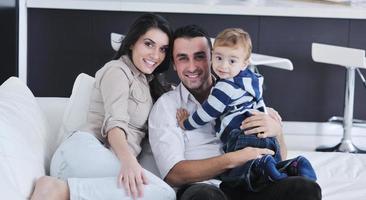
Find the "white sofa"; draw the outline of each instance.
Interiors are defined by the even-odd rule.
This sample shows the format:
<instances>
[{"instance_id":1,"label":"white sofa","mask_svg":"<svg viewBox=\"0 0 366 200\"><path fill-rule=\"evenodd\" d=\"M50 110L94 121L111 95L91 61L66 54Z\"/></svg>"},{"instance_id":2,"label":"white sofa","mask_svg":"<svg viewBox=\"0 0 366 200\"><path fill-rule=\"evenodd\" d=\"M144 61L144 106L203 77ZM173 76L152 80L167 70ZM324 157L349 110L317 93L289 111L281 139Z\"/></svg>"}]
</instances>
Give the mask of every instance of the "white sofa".
<instances>
[{"instance_id":1,"label":"white sofa","mask_svg":"<svg viewBox=\"0 0 366 200\"><path fill-rule=\"evenodd\" d=\"M0 86L0 191L1 199L9 199L13 200L24 199L28 199L33 189L35 181L40 177L48 173L50 159L54 151L65 136L85 121L86 117L86 110L88 106L88 99L93 80L89 75L80 74L74 84L72 94L70 98L35 98L32 93L22 81L13 77L9 79ZM366 199L366 191L364 188L366 185L366 155L360 155L337 153L323 153L307 151L289 151L289 157L293 157L300 154L306 156L313 164L318 176L318 182L321 186L323 191L323 199L328 200L359 200ZM140 159L144 166L154 173L158 173L149 148L143 148L143 153Z\"/></svg>"},{"instance_id":2,"label":"white sofa","mask_svg":"<svg viewBox=\"0 0 366 200\"><path fill-rule=\"evenodd\" d=\"M35 97L25 84L19 79L15 77L11 77L0 86L0 191L1 199L7 200L28 199L33 191L35 182L39 177L49 174L49 165L52 156L57 147L68 134L77 129L86 121L86 116L91 88L95 79L85 74L80 74L74 82L71 98L45 97ZM149 170L158 175L158 172L150 149L146 140L143 141L144 148L139 158L144 167Z\"/></svg>"}]
</instances>

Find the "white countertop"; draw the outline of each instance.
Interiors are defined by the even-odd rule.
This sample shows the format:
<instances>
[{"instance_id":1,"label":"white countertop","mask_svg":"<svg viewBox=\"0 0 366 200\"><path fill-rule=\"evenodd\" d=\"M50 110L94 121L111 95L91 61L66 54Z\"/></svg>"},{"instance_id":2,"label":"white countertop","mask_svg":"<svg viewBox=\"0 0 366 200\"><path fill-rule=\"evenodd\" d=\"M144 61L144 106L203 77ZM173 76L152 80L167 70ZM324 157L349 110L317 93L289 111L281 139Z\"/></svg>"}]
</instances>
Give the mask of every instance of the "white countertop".
<instances>
[{"instance_id":1,"label":"white countertop","mask_svg":"<svg viewBox=\"0 0 366 200\"><path fill-rule=\"evenodd\" d=\"M328 18L355 19L366 19L366 0L349 1L345 1L345 3L336 3L327 1L315 0L154 0L68 0L26 0L26 7L31 8L71 9L84 10L128 11L147 12L187 13L206 14L250 15L263 16L305 17Z\"/></svg>"}]
</instances>

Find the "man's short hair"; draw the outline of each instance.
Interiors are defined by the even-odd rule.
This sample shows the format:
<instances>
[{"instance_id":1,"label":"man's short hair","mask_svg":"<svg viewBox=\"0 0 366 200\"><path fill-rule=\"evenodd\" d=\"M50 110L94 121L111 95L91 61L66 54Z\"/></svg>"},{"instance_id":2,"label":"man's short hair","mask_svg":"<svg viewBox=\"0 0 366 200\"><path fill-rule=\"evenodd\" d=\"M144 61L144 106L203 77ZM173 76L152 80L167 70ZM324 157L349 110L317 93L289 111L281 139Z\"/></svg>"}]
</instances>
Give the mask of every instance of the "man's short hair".
<instances>
[{"instance_id":1,"label":"man's short hair","mask_svg":"<svg viewBox=\"0 0 366 200\"><path fill-rule=\"evenodd\" d=\"M204 37L208 40L207 41L211 52L212 48L212 44L209 36L205 30L199 26L197 25L186 25L175 30L173 34L173 44L174 46L174 41L178 38L191 38L200 37Z\"/></svg>"},{"instance_id":2,"label":"man's short hair","mask_svg":"<svg viewBox=\"0 0 366 200\"><path fill-rule=\"evenodd\" d=\"M236 48L234 47L240 46L244 48L245 54L245 60L249 59L251 54L252 48L252 44L251 39L249 34L243 30L239 28L228 28L219 33L215 39L214 46L214 47L221 46L227 47L231 47Z\"/></svg>"}]
</instances>

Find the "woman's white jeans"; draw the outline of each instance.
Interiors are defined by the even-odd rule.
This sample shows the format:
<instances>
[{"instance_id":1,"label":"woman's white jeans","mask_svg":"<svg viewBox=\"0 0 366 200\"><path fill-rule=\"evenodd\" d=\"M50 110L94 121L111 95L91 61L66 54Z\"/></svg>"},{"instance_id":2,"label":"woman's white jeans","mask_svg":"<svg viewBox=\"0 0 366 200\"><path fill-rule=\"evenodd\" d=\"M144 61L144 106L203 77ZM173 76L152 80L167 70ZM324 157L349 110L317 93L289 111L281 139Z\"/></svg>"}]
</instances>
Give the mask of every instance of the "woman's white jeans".
<instances>
[{"instance_id":1,"label":"woman's white jeans","mask_svg":"<svg viewBox=\"0 0 366 200\"><path fill-rule=\"evenodd\" d=\"M120 162L112 151L105 147L90 133L78 131L74 133L62 143L53 156L51 164L51 176L57 177L63 180L67 181L69 187L71 200L118 200L133 199L127 196L123 187L118 187L117 182L117 177L120 171ZM161 200L168 199L175 199L176 197L174 190L162 180L150 172L145 169L145 174L148 179L148 184L144 186L144 195L142 199L149 199L153 200L157 199Z\"/></svg>"}]
</instances>

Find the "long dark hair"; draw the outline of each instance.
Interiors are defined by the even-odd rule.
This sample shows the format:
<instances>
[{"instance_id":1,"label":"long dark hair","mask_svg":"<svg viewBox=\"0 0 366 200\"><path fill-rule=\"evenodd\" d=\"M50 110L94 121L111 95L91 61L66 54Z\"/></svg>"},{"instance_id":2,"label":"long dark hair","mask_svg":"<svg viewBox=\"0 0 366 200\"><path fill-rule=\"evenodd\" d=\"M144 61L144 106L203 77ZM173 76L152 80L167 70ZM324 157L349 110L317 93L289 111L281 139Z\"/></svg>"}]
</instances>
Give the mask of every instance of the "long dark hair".
<instances>
[{"instance_id":1,"label":"long dark hair","mask_svg":"<svg viewBox=\"0 0 366 200\"><path fill-rule=\"evenodd\" d=\"M132 61L132 53L130 47L136 43L139 38L152 28L156 28L161 30L168 36L169 40L169 46L165 58L161 64L153 71L154 77L149 83L151 96L155 101L164 93L172 89L171 84L166 81L164 72L168 70L171 65L172 35L172 30L170 26L168 21L160 15L151 13L147 13L142 15L134 21L134 23L130 26L129 30L123 39L120 48L112 59L119 59L123 55L128 55Z\"/></svg>"},{"instance_id":2,"label":"long dark hair","mask_svg":"<svg viewBox=\"0 0 366 200\"><path fill-rule=\"evenodd\" d=\"M154 71L154 74L163 72L169 69L171 62L170 53L171 55L172 35L172 30L167 20L161 16L153 13L148 13L142 15L134 21L134 23L130 26L129 30L123 39L121 45L119 49L113 58L114 59L119 59L123 55L128 55L132 60L132 53L130 47L136 43L139 38L152 28L156 28L161 30L168 36L169 40L169 47L164 60Z\"/></svg>"}]
</instances>

